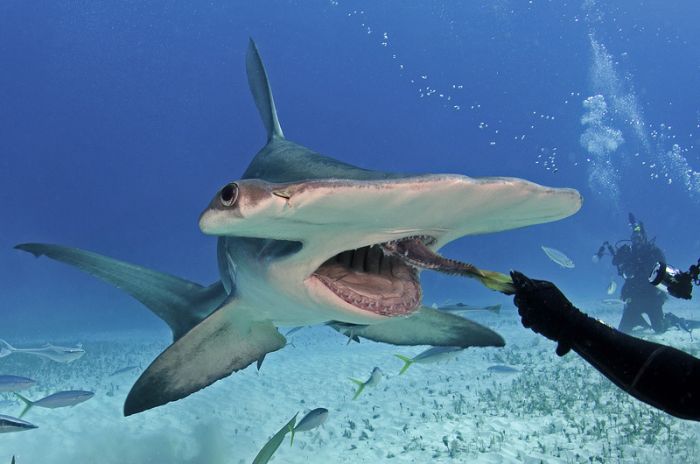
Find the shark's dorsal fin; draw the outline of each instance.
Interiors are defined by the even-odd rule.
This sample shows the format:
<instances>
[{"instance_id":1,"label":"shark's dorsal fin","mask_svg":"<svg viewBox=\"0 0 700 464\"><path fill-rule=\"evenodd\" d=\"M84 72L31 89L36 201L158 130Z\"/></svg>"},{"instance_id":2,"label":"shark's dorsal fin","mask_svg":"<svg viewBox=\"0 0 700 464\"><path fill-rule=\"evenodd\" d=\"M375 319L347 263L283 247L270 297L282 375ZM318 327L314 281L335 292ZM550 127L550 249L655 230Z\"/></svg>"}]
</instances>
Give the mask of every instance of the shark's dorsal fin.
<instances>
[{"instance_id":1,"label":"shark's dorsal fin","mask_svg":"<svg viewBox=\"0 0 700 464\"><path fill-rule=\"evenodd\" d=\"M284 136L277 115L273 97L266 72L258 51L254 41L250 38L246 61L246 67L249 86L259 112L266 129L268 142L276 138L284 138Z\"/></svg>"}]
</instances>

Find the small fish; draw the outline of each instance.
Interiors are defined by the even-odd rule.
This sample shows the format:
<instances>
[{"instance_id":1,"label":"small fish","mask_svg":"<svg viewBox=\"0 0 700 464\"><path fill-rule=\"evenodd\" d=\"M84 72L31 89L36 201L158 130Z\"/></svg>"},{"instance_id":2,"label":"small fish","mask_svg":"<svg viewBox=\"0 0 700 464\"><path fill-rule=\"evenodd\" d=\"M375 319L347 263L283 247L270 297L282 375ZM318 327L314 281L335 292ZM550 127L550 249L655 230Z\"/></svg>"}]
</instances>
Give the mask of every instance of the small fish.
<instances>
[{"instance_id":1,"label":"small fish","mask_svg":"<svg viewBox=\"0 0 700 464\"><path fill-rule=\"evenodd\" d=\"M4 415L0 415L0 433L6 433L23 431L38 428L38 427L30 423L20 419L9 416Z\"/></svg>"},{"instance_id":2,"label":"small fish","mask_svg":"<svg viewBox=\"0 0 700 464\"><path fill-rule=\"evenodd\" d=\"M50 344L37 348L15 348L4 340L0 339L0 357L4 357L14 353L20 353L33 355L49 359L56 362L67 363L73 362L83 356L85 352L81 345L74 347L64 347Z\"/></svg>"},{"instance_id":3,"label":"small fish","mask_svg":"<svg viewBox=\"0 0 700 464\"><path fill-rule=\"evenodd\" d=\"M692 335L692 331L700 327L700 321L695 320L691 320L676 316L672 313L667 313L664 315L664 319L668 327L674 326L681 330L684 330Z\"/></svg>"},{"instance_id":4,"label":"small fish","mask_svg":"<svg viewBox=\"0 0 700 464\"><path fill-rule=\"evenodd\" d=\"M510 366L504 365L499 365L494 365L490 366L487 368L488 372L492 373L501 374L513 374L518 373L521 371L518 369Z\"/></svg>"},{"instance_id":5,"label":"small fish","mask_svg":"<svg viewBox=\"0 0 700 464\"><path fill-rule=\"evenodd\" d=\"M12 392L24 390L36 385L37 381L24 377L17 376L11 375L0 375L0 392Z\"/></svg>"},{"instance_id":6,"label":"small fish","mask_svg":"<svg viewBox=\"0 0 700 464\"><path fill-rule=\"evenodd\" d=\"M357 399L364 389L364 388L368 386L373 387L377 385L381 379L383 375L382 370L375 366L369 378L365 383L361 381L356 379L350 378L351 381L358 385L358 388L352 400Z\"/></svg>"},{"instance_id":7,"label":"small fish","mask_svg":"<svg viewBox=\"0 0 700 464\"><path fill-rule=\"evenodd\" d=\"M575 266L573 262L570 258L560 251L546 246L540 246L545 253L552 261L561 266L565 268L574 268Z\"/></svg>"},{"instance_id":8,"label":"small fish","mask_svg":"<svg viewBox=\"0 0 700 464\"><path fill-rule=\"evenodd\" d=\"M25 403L25 407L19 417L23 417L31 408L35 406L53 409L71 406L74 406L88 400L94 396L94 392L77 390L77 391L72 390L70 391L63 391L52 394L36 401L32 401L17 393L14 393L21 401Z\"/></svg>"},{"instance_id":9,"label":"small fish","mask_svg":"<svg viewBox=\"0 0 700 464\"><path fill-rule=\"evenodd\" d=\"M613 280L612 279L607 289L607 294L610 295L614 294L617 288L617 283Z\"/></svg>"},{"instance_id":10,"label":"small fish","mask_svg":"<svg viewBox=\"0 0 700 464\"><path fill-rule=\"evenodd\" d=\"M395 357L399 358L405 363L399 373L401 375L414 363L425 364L449 360L453 358L463 350L465 349L461 347L452 347L449 346L445 347L433 347L426 350L411 358L396 354Z\"/></svg>"},{"instance_id":11,"label":"small fish","mask_svg":"<svg viewBox=\"0 0 700 464\"><path fill-rule=\"evenodd\" d=\"M252 464L267 464L271 458L283 441L286 434L294 431L296 420L298 413L293 416L291 420L278 431L263 447L256 456Z\"/></svg>"},{"instance_id":12,"label":"small fish","mask_svg":"<svg viewBox=\"0 0 700 464\"><path fill-rule=\"evenodd\" d=\"M139 369L139 366L133 365L132 366L128 366L117 370L113 372L109 375L109 377L113 377L118 376L122 374L128 373L135 370Z\"/></svg>"},{"instance_id":13,"label":"small fish","mask_svg":"<svg viewBox=\"0 0 700 464\"><path fill-rule=\"evenodd\" d=\"M610 306L623 306L630 300L628 299L624 301L620 299L612 298L608 299L604 299L600 301L605 305Z\"/></svg>"},{"instance_id":14,"label":"small fish","mask_svg":"<svg viewBox=\"0 0 700 464\"><path fill-rule=\"evenodd\" d=\"M329 325L340 333L348 337L347 345L348 345L353 341L360 343L360 338L355 332L359 326L353 324L349 324L338 322L329 323L331 322L325 324Z\"/></svg>"},{"instance_id":15,"label":"small fish","mask_svg":"<svg viewBox=\"0 0 700 464\"><path fill-rule=\"evenodd\" d=\"M476 306L465 304L460 302L460 303L445 305L441 306L433 305L433 308L442 311L448 312L471 311L485 311L492 312L497 314L501 312L500 311L502 305L500 304L484 306Z\"/></svg>"},{"instance_id":16,"label":"small fish","mask_svg":"<svg viewBox=\"0 0 700 464\"><path fill-rule=\"evenodd\" d=\"M293 443L294 436L296 432L304 431L308 431L318 427L322 425L327 419L328 415L328 410L324 408L316 408L305 415L297 424L292 431L291 436L290 447Z\"/></svg>"},{"instance_id":17,"label":"small fish","mask_svg":"<svg viewBox=\"0 0 700 464\"><path fill-rule=\"evenodd\" d=\"M287 337L297 332L306 327L307 326L298 326L291 328L285 335L285 337Z\"/></svg>"}]
</instances>

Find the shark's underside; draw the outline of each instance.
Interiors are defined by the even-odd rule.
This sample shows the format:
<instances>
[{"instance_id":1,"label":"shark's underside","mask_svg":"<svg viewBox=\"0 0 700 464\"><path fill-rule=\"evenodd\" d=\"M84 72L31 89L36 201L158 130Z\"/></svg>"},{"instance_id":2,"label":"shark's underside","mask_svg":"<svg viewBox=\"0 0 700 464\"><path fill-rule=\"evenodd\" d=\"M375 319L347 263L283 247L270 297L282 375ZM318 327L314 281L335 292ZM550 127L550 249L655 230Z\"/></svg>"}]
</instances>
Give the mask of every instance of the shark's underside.
<instances>
[{"instance_id":1,"label":"shark's underside","mask_svg":"<svg viewBox=\"0 0 700 464\"><path fill-rule=\"evenodd\" d=\"M421 306L420 269L400 255L385 252L393 245L411 241L431 253L461 236L493 232L557 220L577 212L582 200L575 190L547 188L520 179L504 178L475 179L457 175L407 175L365 170L316 153L283 137L265 70L252 40L246 62L249 84L267 132L268 142L256 155L241 179L222 188L199 219L202 232L218 236L217 257L221 280L208 287L83 250L49 244L21 244L17 248L73 265L118 287L142 302L171 327L174 341L140 377L127 397L124 412L128 416L184 397L249 365L286 344L275 326L329 323L345 335L402 345L460 346L504 346L503 338L489 329L464 318Z\"/></svg>"}]
</instances>

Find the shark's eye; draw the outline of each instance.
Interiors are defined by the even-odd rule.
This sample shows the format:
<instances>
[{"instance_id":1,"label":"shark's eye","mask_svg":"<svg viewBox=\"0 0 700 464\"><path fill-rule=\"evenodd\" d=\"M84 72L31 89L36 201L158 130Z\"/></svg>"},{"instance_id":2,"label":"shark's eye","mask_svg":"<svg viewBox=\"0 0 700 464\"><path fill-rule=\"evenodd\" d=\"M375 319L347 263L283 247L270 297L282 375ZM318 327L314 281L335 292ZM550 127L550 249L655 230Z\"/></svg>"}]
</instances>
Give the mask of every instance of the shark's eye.
<instances>
[{"instance_id":1,"label":"shark's eye","mask_svg":"<svg viewBox=\"0 0 700 464\"><path fill-rule=\"evenodd\" d=\"M236 203L238 197L239 191L238 185L235 183L230 183L221 190L220 197L221 204L226 207L230 207Z\"/></svg>"}]
</instances>

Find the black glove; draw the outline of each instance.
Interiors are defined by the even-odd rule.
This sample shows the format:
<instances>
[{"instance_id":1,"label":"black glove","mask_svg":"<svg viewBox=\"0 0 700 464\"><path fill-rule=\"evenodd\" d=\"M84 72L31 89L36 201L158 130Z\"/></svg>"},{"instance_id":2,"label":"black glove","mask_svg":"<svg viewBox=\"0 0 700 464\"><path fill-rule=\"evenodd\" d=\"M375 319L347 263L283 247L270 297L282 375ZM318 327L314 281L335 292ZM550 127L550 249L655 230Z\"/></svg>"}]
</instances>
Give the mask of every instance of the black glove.
<instances>
[{"instance_id":1,"label":"black glove","mask_svg":"<svg viewBox=\"0 0 700 464\"><path fill-rule=\"evenodd\" d=\"M518 307L518 312L522 319L523 326L543 335L551 340L558 342L556 353L561 357L571 350L571 336L580 320L586 316L577 309L571 303L555 285L547 281L530 279L518 271L511 271L511 276L515 290L514 304Z\"/></svg>"}]
</instances>

